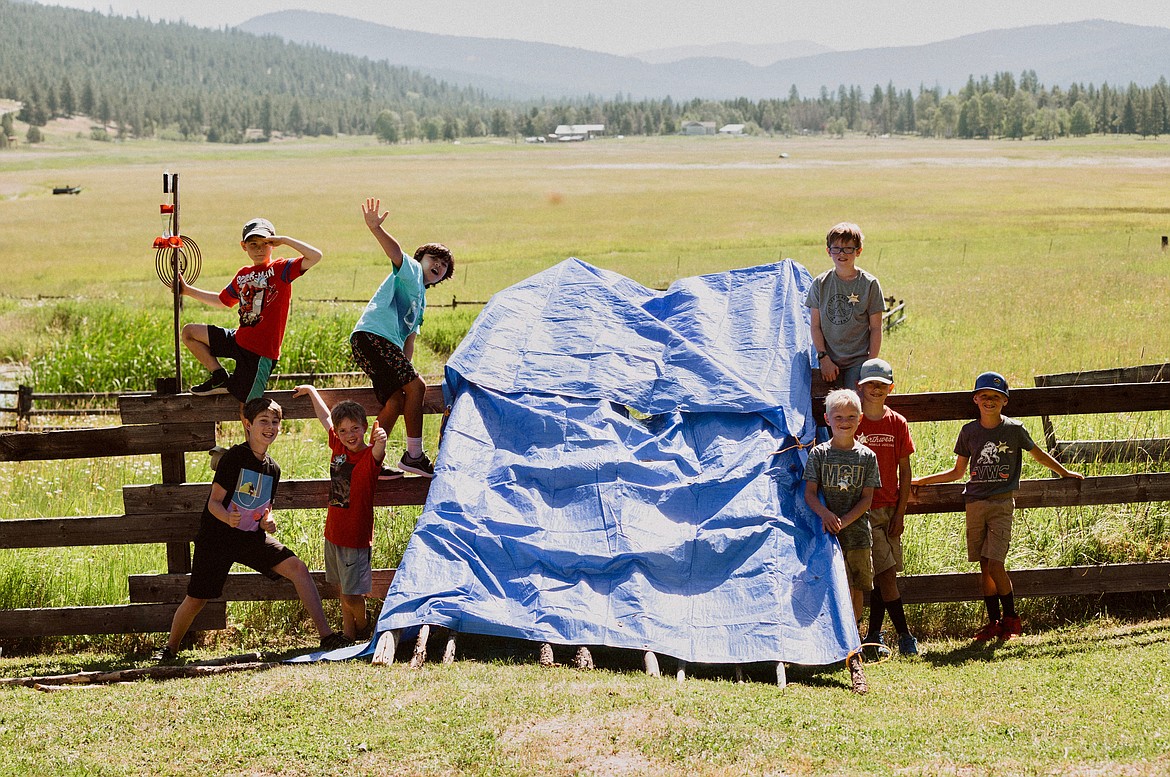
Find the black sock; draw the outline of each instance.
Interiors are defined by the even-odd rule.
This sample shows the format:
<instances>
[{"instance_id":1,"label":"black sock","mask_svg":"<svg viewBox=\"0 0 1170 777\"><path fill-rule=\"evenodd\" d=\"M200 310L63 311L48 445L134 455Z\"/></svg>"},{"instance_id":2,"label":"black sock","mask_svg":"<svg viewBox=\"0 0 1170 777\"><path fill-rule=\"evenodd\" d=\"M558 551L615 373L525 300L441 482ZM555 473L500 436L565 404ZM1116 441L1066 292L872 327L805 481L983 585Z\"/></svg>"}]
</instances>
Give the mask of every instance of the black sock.
<instances>
[{"instance_id":1,"label":"black sock","mask_svg":"<svg viewBox=\"0 0 1170 777\"><path fill-rule=\"evenodd\" d=\"M896 599L885 603L885 607L890 616L891 622L898 634L901 635L908 634L909 630L906 621L902 600L900 596Z\"/></svg>"},{"instance_id":2,"label":"black sock","mask_svg":"<svg viewBox=\"0 0 1170 777\"><path fill-rule=\"evenodd\" d=\"M210 374L213 379L218 379L223 381L227 381L229 379L229 375L225 368L221 367Z\"/></svg>"},{"instance_id":3,"label":"black sock","mask_svg":"<svg viewBox=\"0 0 1170 777\"><path fill-rule=\"evenodd\" d=\"M875 587L870 594L870 611L868 627L866 639L872 643L880 632L886 608L879 589Z\"/></svg>"},{"instance_id":4,"label":"black sock","mask_svg":"<svg viewBox=\"0 0 1170 777\"><path fill-rule=\"evenodd\" d=\"M993 623L1000 620L1000 601L998 595L984 596L989 619Z\"/></svg>"},{"instance_id":5,"label":"black sock","mask_svg":"<svg viewBox=\"0 0 1170 777\"><path fill-rule=\"evenodd\" d=\"M1014 592L998 597L1003 607L1005 617L1018 617L1015 610L1014 603Z\"/></svg>"}]
</instances>

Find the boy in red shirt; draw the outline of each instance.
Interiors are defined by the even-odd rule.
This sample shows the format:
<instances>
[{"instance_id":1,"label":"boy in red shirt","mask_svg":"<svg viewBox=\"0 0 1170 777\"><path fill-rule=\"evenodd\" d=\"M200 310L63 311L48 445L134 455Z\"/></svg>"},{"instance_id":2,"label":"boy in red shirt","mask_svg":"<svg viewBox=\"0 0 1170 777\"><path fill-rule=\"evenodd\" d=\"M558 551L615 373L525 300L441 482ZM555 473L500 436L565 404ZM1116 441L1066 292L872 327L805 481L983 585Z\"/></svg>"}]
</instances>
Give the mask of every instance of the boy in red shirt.
<instances>
[{"instance_id":1,"label":"boy in red shirt","mask_svg":"<svg viewBox=\"0 0 1170 777\"><path fill-rule=\"evenodd\" d=\"M241 268L228 286L218 293L188 286L179 275L180 293L214 307L227 308L239 304L239 327L233 331L206 324L186 324L181 331L182 341L201 364L212 373L209 379L190 388L191 394L204 395L232 393L241 403L262 396L270 374L279 356L285 332L291 297L291 283L320 261L322 254L318 249L291 237L277 235L271 222L261 217L248 221L243 228L241 246L253 264ZM300 255L292 259L272 258L273 249L283 244ZM222 357L234 360L235 370L229 375L218 360Z\"/></svg>"},{"instance_id":2,"label":"boy in red shirt","mask_svg":"<svg viewBox=\"0 0 1170 777\"><path fill-rule=\"evenodd\" d=\"M294 391L293 397L310 395L316 415L328 434L331 453L330 472L330 497L324 532L325 568L327 581L338 585L343 619L343 635L351 640L367 630L369 623L366 610L366 599L372 588L371 551L373 540L373 495L386 451L387 434L375 421L368 446L365 440L367 421L364 406L352 401L342 401L329 410L317 390L312 385L298 385Z\"/></svg>"},{"instance_id":3,"label":"boy in red shirt","mask_svg":"<svg viewBox=\"0 0 1170 777\"><path fill-rule=\"evenodd\" d=\"M860 368L858 388L862 404L862 416L857 432L857 440L877 454L881 484L875 491L868 515L871 527L874 580L866 642L882 644L881 630L884 613L889 612L891 621L898 634L899 651L904 655L918 655L918 644L907 625L896 576L903 568L901 537L904 529L904 518L910 494L912 473L910 459L915 449L905 417L885 405L886 398L894 389L893 369L885 360L874 358L864 362Z\"/></svg>"}]
</instances>

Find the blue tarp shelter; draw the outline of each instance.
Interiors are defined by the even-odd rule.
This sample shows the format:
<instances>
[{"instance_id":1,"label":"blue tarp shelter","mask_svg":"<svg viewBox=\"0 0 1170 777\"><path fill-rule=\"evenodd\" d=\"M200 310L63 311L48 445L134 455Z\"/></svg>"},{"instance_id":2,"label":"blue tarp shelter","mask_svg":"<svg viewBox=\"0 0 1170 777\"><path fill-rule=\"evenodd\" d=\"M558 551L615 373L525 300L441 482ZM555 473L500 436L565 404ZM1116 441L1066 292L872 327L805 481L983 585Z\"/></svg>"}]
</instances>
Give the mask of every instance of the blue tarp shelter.
<instances>
[{"instance_id":1,"label":"blue tarp shelter","mask_svg":"<svg viewBox=\"0 0 1170 777\"><path fill-rule=\"evenodd\" d=\"M444 390L451 408L428 500L383 606L376 633L431 624L467 632L562 644L652 650L692 662L725 663L764 661L823 664L841 661L858 643L839 546L802 501L804 453L795 444L812 440L810 342L805 296L811 279L804 267L789 261L680 280L662 293L623 277L571 258L493 296L447 365Z\"/></svg>"}]
</instances>

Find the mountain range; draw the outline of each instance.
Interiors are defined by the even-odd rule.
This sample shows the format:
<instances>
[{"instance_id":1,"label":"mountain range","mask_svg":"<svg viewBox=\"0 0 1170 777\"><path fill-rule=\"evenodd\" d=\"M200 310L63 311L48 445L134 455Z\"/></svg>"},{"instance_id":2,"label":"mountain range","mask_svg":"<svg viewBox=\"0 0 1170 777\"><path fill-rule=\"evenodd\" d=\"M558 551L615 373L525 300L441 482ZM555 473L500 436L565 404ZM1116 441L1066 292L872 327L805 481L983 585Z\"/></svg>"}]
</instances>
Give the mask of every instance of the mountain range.
<instances>
[{"instance_id":1,"label":"mountain range","mask_svg":"<svg viewBox=\"0 0 1170 777\"><path fill-rule=\"evenodd\" d=\"M283 11L257 16L238 26L241 30L405 66L454 84L482 89L487 95L520 99L627 96L634 99L671 97L677 99L784 98L794 86L802 96L815 96L823 88L858 86L866 90L892 83L901 89L939 86L945 91L957 91L971 77L1033 70L1042 84L1067 86L1072 83L1151 85L1170 72L1170 29L1096 20L988 31L924 45L807 54L809 41L791 42L788 49L801 55L785 59L783 43L772 52L782 58L765 66L730 57L725 49L698 48L696 53L716 52L724 56L688 56L689 52L643 52L648 61L570 47L513 40L452 36L406 30L331 14L302 11Z\"/></svg>"}]
</instances>

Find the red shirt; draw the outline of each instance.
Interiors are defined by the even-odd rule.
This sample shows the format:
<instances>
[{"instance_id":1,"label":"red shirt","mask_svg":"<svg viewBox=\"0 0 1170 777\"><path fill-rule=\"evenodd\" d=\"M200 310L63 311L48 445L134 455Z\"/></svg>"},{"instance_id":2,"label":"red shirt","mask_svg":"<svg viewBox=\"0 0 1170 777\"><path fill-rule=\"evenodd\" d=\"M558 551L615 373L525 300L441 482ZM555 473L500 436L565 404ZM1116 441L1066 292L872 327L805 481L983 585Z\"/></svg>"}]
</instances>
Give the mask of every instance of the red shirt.
<instances>
[{"instance_id":1,"label":"red shirt","mask_svg":"<svg viewBox=\"0 0 1170 777\"><path fill-rule=\"evenodd\" d=\"M886 406L882 419L872 422L863 414L855 438L877 455L881 485L874 493L872 507L876 508L897 506L899 494L898 472L901 459L910 456L915 450L905 417Z\"/></svg>"},{"instance_id":2,"label":"red shirt","mask_svg":"<svg viewBox=\"0 0 1170 777\"><path fill-rule=\"evenodd\" d=\"M234 339L242 347L261 356L278 360L285 332L291 297L291 282L304 274L302 256L294 259L273 259L263 265L249 265L240 269L229 285L220 292L219 300L228 307L239 304L239 324Z\"/></svg>"},{"instance_id":3,"label":"red shirt","mask_svg":"<svg viewBox=\"0 0 1170 777\"><path fill-rule=\"evenodd\" d=\"M324 533L325 538L339 547L360 548L372 547L373 542L373 495L381 466L375 461L371 445L356 453L346 449L335 432L330 429L329 444L332 455L330 465L330 496Z\"/></svg>"}]
</instances>

